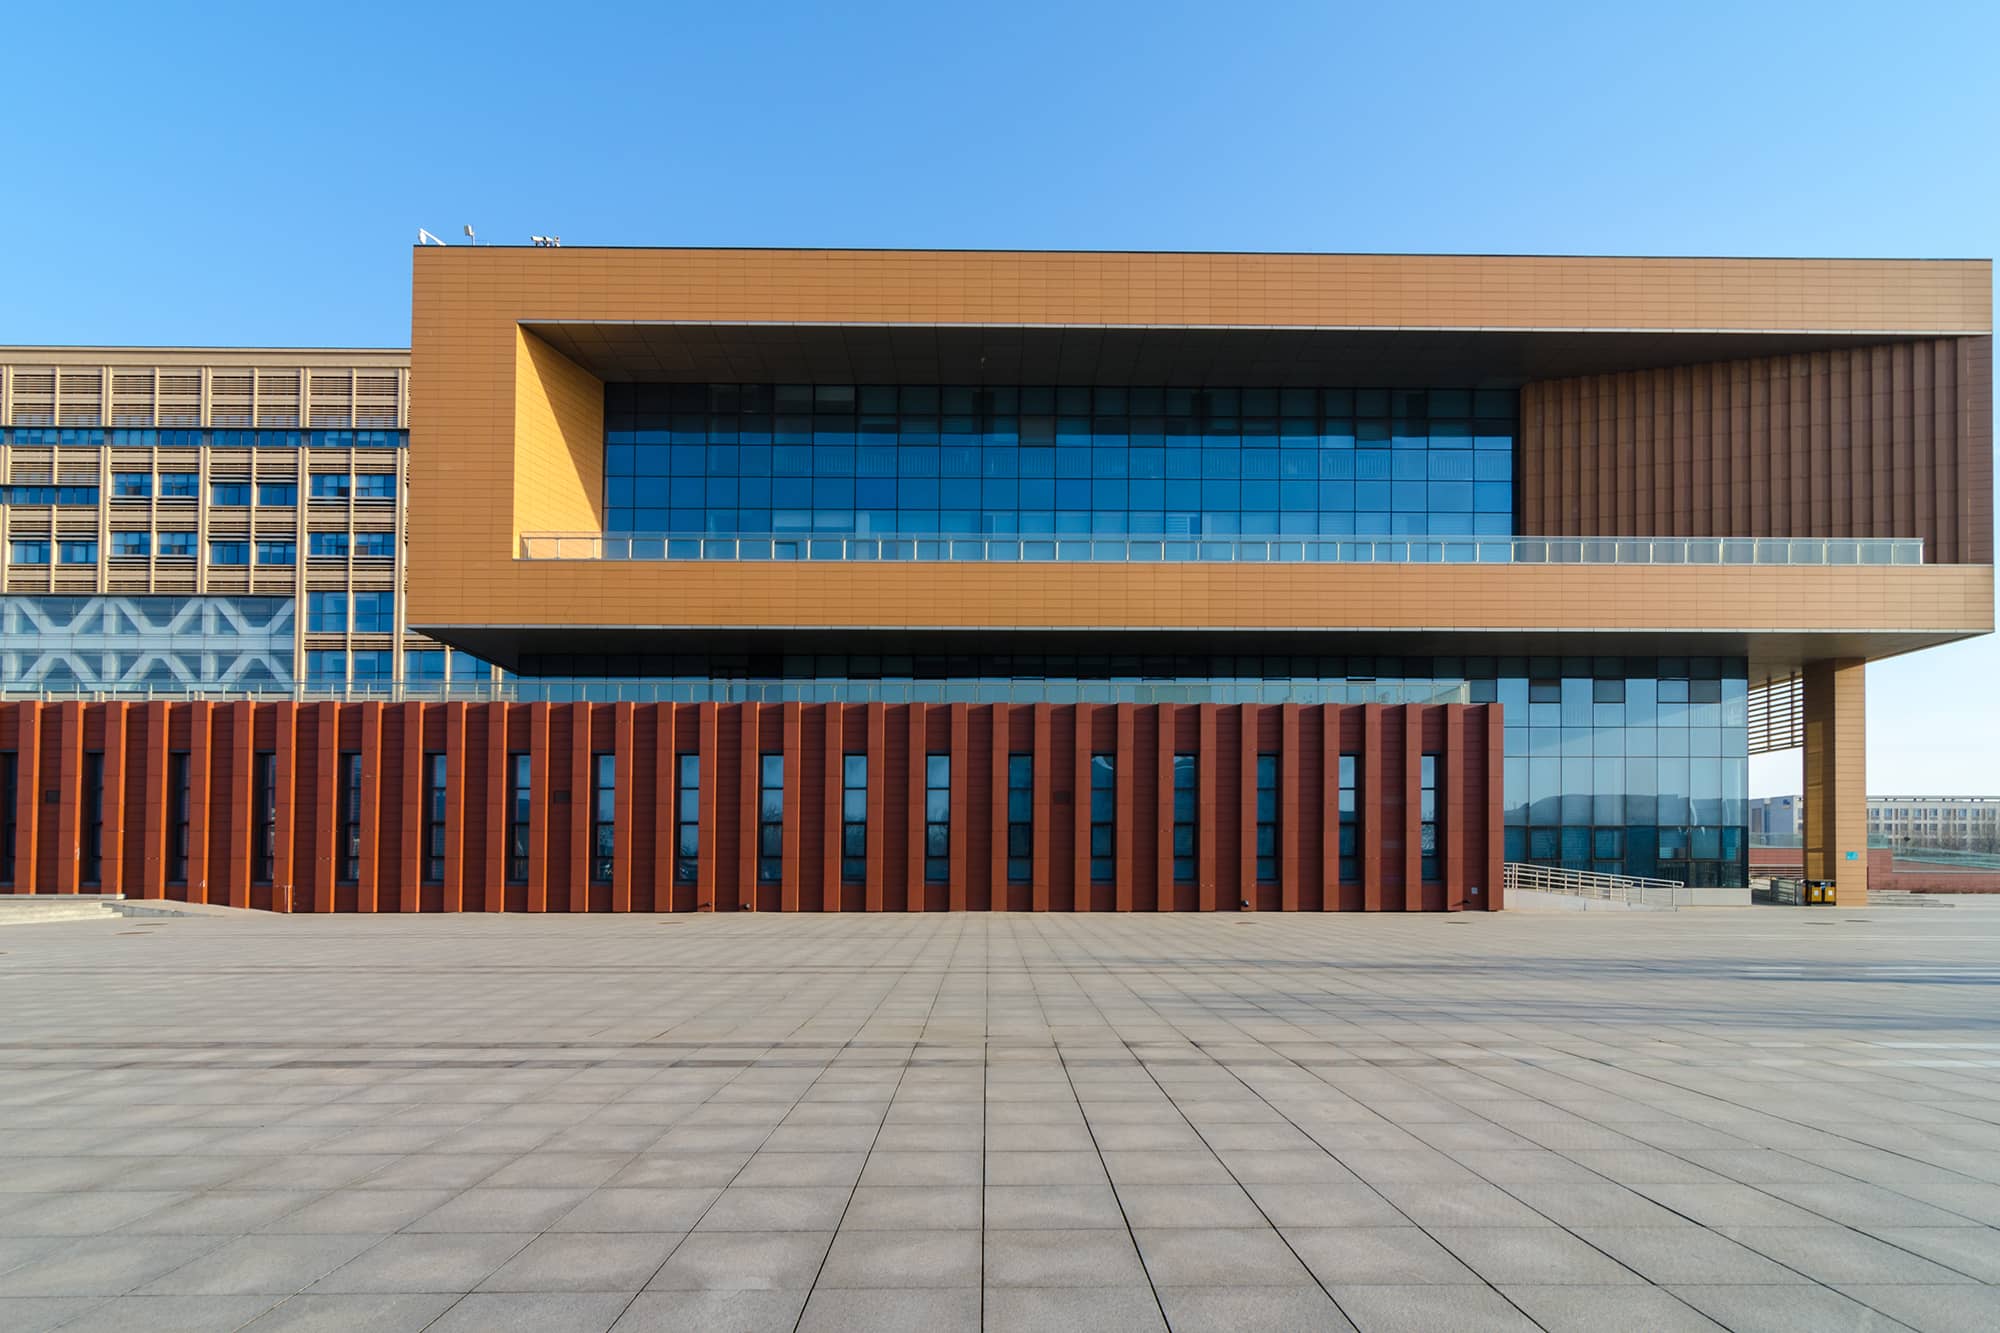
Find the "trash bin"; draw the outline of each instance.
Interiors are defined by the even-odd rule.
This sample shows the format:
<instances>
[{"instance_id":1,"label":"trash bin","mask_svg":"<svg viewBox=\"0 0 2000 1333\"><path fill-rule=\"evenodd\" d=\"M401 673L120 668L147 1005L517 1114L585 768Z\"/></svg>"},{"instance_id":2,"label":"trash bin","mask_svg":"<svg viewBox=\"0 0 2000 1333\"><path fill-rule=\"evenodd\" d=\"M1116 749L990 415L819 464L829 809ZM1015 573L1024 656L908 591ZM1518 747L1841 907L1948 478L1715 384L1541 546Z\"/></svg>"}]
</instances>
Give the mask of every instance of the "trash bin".
<instances>
[{"instance_id":1,"label":"trash bin","mask_svg":"<svg viewBox=\"0 0 2000 1333\"><path fill-rule=\"evenodd\" d=\"M1806 885L1805 901L1807 905L1836 905L1834 882L1825 880L1807 880Z\"/></svg>"}]
</instances>

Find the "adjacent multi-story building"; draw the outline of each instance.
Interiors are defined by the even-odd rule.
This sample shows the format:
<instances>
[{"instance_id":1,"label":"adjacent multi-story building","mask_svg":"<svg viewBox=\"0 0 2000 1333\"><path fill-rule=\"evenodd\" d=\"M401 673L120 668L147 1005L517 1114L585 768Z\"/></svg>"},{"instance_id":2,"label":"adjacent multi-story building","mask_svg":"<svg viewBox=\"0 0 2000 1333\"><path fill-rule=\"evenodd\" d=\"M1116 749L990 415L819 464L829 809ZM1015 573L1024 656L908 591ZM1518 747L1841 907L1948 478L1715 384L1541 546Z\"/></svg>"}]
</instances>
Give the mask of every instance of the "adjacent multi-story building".
<instances>
[{"instance_id":1,"label":"adjacent multi-story building","mask_svg":"<svg viewBox=\"0 0 2000 1333\"><path fill-rule=\"evenodd\" d=\"M408 499L408 354L402 350L119 348L0 348L0 694L181 693L202 689L264 692L488 675L484 666L408 630L403 607Z\"/></svg>"},{"instance_id":2,"label":"adjacent multi-story building","mask_svg":"<svg viewBox=\"0 0 2000 1333\"><path fill-rule=\"evenodd\" d=\"M2000 852L2000 796L1873 796L1868 798L1869 833L1894 844L1985 852Z\"/></svg>"},{"instance_id":3,"label":"adjacent multi-story building","mask_svg":"<svg viewBox=\"0 0 2000 1333\"><path fill-rule=\"evenodd\" d=\"M101 705L0 710L0 749L17 752L13 791L57 790L54 807L15 796L15 872L293 910L1449 910L1500 906L1505 861L1669 877L1720 890L1747 884L1749 753L1803 744L1805 870L1853 902L1866 890L1865 663L1992 630L1991 265L1984 261L1834 261L428 247L414 254L408 628L512 673L485 701ZM118 820L156 775L190 815Z\"/></svg>"}]
</instances>

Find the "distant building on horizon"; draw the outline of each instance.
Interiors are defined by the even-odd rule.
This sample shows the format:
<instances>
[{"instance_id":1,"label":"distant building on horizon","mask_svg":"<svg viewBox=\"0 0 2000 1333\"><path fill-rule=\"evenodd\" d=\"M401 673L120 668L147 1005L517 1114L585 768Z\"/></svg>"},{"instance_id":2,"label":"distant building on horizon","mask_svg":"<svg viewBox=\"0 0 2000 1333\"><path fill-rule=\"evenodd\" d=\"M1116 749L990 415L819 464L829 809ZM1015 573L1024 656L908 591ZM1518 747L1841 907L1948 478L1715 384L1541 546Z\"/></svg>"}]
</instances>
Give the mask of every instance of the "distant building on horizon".
<instances>
[{"instance_id":1,"label":"distant building on horizon","mask_svg":"<svg viewBox=\"0 0 2000 1333\"><path fill-rule=\"evenodd\" d=\"M1952 850L2000 851L2000 796L1947 796L1893 795L1867 797L1868 831L1871 839L1884 838L1896 844ZM1791 795L1752 799L1749 813L1751 838L1798 835L1803 797Z\"/></svg>"}]
</instances>

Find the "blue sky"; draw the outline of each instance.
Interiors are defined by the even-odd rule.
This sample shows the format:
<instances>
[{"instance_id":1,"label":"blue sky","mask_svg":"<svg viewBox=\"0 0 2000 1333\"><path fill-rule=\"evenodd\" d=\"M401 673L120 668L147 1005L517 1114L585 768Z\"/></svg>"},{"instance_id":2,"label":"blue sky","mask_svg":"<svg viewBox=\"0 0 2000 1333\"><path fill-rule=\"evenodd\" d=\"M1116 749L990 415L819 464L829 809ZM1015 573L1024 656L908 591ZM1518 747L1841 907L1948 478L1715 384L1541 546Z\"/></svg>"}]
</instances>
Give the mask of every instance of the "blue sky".
<instances>
[{"instance_id":1,"label":"blue sky","mask_svg":"<svg viewBox=\"0 0 2000 1333\"><path fill-rule=\"evenodd\" d=\"M1993 257L2000 242L2000 177L1992 169L2000 92L1993 65L2000 7L1989 4L1371 5L1301 4L549 4L116 4L23 6L8 19L14 47L0 147L10 186L0 258L0 343L401 345L408 339L408 247L420 225L454 239L466 222L497 242L553 231L570 243ZM2000 713L1991 700L2000 649L1987 639L1872 669L1870 789L1999 791ZM1796 786L1796 761L1754 762L1759 794Z\"/></svg>"}]
</instances>

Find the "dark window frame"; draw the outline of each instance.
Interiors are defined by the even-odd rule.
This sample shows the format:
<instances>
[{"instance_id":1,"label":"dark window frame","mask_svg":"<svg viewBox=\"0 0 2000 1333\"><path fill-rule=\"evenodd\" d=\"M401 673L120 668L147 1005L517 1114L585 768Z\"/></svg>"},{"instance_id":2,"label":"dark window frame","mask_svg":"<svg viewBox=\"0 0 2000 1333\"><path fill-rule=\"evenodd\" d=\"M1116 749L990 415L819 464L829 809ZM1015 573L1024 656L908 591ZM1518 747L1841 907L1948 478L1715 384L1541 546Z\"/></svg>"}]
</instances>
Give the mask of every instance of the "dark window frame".
<instances>
[{"instance_id":1,"label":"dark window frame","mask_svg":"<svg viewBox=\"0 0 2000 1333\"><path fill-rule=\"evenodd\" d=\"M592 758L591 802L590 882L594 884L610 884L614 878L617 856L616 825L617 775L616 754L611 752L594 752Z\"/></svg>"},{"instance_id":2,"label":"dark window frame","mask_svg":"<svg viewBox=\"0 0 2000 1333\"><path fill-rule=\"evenodd\" d=\"M867 753L848 753L843 755L842 770L841 854L841 879L844 884L865 884L869 834L867 814L869 769Z\"/></svg>"},{"instance_id":3,"label":"dark window frame","mask_svg":"<svg viewBox=\"0 0 2000 1333\"><path fill-rule=\"evenodd\" d=\"M188 883L191 849L191 754L186 751L171 751L168 756L167 797L170 804L166 853L166 883L183 886Z\"/></svg>"},{"instance_id":4,"label":"dark window frame","mask_svg":"<svg viewBox=\"0 0 2000 1333\"><path fill-rule=\"evenodd\" d=\"M1093 885L1115 883L1117 854L1116 817L1117 810L1116 789L1116 753L1100 752L1090 756L1089 880Z\"/></svg>"},{"instance_id":5,"label":"dark window frame","mask_svg":"<svg viewBox=\"0 0 2000 1333\"><path fill-rule=\"evenodd\" d=\"M358 751L340 751L337 774L336 813L339 883L353 886L359 883L361 862L361 808L363 796L362 757Z\"/></svg>"},{"instance_id":6,"label":"dark window frame","mask_svg":"<svg viewBox=\"0 0 2000 1333\"><path fill-rule=\"evenodd\" d=\"M509 784L507 818L507 885L524 885L528 883L531 849L531 825L533 805L532 755L524 751L511 751L508 757Z\"/></svg>"},{"instance_id":7,"label":"dark window frame","mask_svg":"<svg viewBox=\"0 0 2000 1333\"><path fill-rule=\"evenodd\" d=\"M1280 882L1282 867L1280 839L1282 776L1281 758L1277 753L1265 752L1255 756L1254 839L1255 881L1259 884L1274 884Z\"/></svg>"},{"instance_id":8,"label":"dark window frame","mask_svg":"<svg viewBox=\"0 0 2000 1333\"><path fill-rule=\"evenodd\" d=\"M675 827L676 835L674 880L676 884L693 886L698 882L700 855L700 804L701 760L699 754L685 753L678 756L675 797Z\"/></svg>"},{"instance_id":9,"label":"dark window frame","mask_svg":"<svg viewBox=\"0 0 2000 1333\"><path fill-rule=\"evenodd\" d=\"M785 756L780 752L766 752L759 755L759 786L758 801L756 882L759 886L781 884L783 875L785 821Z\"/></svg>"},{"instance_id":10,"label":"dark window frame","mask_svg":"<svg viewBox=\"0 0 2000 1333\"><path fill-rule=\"evenodd\" d=\"M951 824L952 807L951 792L951 754L947 752L929 752L925 755L924 788L924 884L940 885L949 883L952 847Z\"/></svg>"},{"instance_id":11,"label":"dark window frame","mask_svg":"<svg viewBox=\"0 0 2000 1333\"><path fill-rule=\"evenodd\" d=\"M1171 835L1170 851L1172 879L1177 886L1190 886L1199 883L1199 811L1200 789L1199 755L1190 751L1173 754L1171 762Z\"/></svg>"},{"instance_id":12,"label":"dark window frame","mask_svg":"<svg viewBox=\"0 0 2000 1333\"><path fill-rule=\"evenodd\" d=\"M1438 781L1441 755L1426 753L1420 757L1420 822L1419 827L1420 883L1436 883L1442 880L1443 854L1442 840L1443 814L1438 791Z\"/></svg>"},{"instance_id":13,"label":"dark window frame","mask_svg":"<svg viewBox=\"0 0 2000 1333\"><path fill-rule=\"evenodd\" d=\"M425 795L423 808L424 824L423 831L424 883L428 885L443 885L445 877L445 836L449 773L446 753L431 751L424 754Z\"/></svg>"},{"instance_id":14,"label":"dark window frame","mask_svg":"<svg viewBox=\"0 0 2000 1333\"><path fill-rule=\"evenodd\" d=\"M1008 883L1013 884L1031 884L1033 876L1034 798L1034 757L1032 753L1015 752L1008 756Z\"/></svg>"},{"instance_id":15,"label":"dark window frame","mask_svg":"<svg viewBox=\"0 0 2000 1333\"><path fill-rule=\"evenodd\" d=\"M276 827L276 752L259 750L253 753L252 786L252 837L251 862L253 883L268 885L274 883Z\"/></svg>"}]
</instances>

